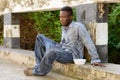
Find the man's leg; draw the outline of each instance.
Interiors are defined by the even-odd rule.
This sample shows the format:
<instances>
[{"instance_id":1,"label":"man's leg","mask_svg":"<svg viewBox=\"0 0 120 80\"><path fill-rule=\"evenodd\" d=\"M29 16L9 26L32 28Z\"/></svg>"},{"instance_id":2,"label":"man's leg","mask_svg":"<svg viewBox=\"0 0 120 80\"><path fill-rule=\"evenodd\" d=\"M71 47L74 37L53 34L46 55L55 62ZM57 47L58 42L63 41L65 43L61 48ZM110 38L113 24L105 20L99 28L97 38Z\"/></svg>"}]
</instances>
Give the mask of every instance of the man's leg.
<instances>
[{"instance_id":1,"label":"man's leg","mask_svg":"<svg viewBox=\"0 0 120 80\"><path fill-rule=\"evenodd\" d=\"M33 74L38 75L45 75L49 72L51 71L52 67L54 61L57 60L58 62L65 63L72 63L73 61L73 59L72 54L61 49L53 48L54 49L50 49L48 52L48 53L45 54L40 63L40 65L35 66L39 68L35 68L33 71Z\"/></svg>"},{"instance_id":2,"label":"man's leg","mask_svg":"<svg viewBox=\"0 0 120 80\"><path fill-rule=\"evenodd\" d=\"M34 68L39 68L40 66L38 67L38 65L40 65L40 63L45 54L48 49L50 49L51 47L55 46L56 42L55 42L41 34L37 35L37 37L36 37L36 43L35 43L35 60L36 60L36 64L34 68L27 68L26 70L24 70L24 72L27 75L28 74L28 75L32 73L29 70L33 70ZM37 66L37 67L36 67Z\"/></svg>"},{"instance_id":3,"label":"man's leg","mask_svg":"<svg viewBox=\"0 0 120 80\"><path fill-rule=\"evenodd\" d=\"M55 45L55 42L41 34L39 34L39 36L38 34L36 38L35 49L35 54L36 64L40 64L41 60L46 52L47 50L48 49Z\"/></svg>"}]
</instances>

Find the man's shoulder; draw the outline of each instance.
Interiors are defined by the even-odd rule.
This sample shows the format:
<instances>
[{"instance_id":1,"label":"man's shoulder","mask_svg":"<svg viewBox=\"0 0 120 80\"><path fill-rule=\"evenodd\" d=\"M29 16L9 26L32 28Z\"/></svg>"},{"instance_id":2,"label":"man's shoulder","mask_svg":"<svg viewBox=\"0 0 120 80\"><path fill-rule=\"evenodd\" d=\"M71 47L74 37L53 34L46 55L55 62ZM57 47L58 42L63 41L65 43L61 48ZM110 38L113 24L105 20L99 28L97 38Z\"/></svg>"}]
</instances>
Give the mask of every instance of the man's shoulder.
<instances>
[{"instance_id":1,"label":"man's shoulder","mask_svg":"<svg viewBox=\"0 0 120 80\"><path fill-rule=\"evenodd\" d=\"M85 28L85 25L84 24L80 22L75 22L74 20L73 24L74 28Z\"/></svg>"},{"instance_id":2,"label":"man's shoulder","mask_svg":"<svg viewBox=\"0 0 120 80\"><path fill-rule=\"evenodd\" d=\"M73 23L78 24L83 24L81 22L73 21Z\"/></svg>"}]
</instances>

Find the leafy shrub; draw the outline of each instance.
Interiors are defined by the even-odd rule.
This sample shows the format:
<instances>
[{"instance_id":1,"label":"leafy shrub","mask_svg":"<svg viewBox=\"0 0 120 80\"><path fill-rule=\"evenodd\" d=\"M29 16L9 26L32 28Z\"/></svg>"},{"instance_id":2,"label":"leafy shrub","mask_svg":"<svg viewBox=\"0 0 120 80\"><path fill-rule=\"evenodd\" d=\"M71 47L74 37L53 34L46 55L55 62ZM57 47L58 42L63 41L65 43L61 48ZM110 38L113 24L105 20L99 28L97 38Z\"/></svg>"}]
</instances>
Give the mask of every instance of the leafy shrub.
<instances>
[{"instance_id":1,"label":"leafy shrub","mask_svg":"<svg viewBox=\"0 0 120 80\"><path fill-rule=\"evenodd\" d=\"M110 10L110 14L108 16L109 30L109 34L108 32L109 36L108 44L109 56L109 62L115 63L119 63L120 64L119 60L120 62L120 4L112 4L109 6Z\"/></svg>"},{"instance_id":2,"label":"leafy shrub","mask_svg":"<svg viewBox=\"0 0 120 80\"><path fill-rule=\"evenodd\" d=\"M61 26L59 20L59 11L49 11L45 12L41 12L29 13L30 20L31 19L35 21L34 27L39 34L44 34L48 37L58 42L60 41L61 31Z\"/></svg>"}]
</instances>

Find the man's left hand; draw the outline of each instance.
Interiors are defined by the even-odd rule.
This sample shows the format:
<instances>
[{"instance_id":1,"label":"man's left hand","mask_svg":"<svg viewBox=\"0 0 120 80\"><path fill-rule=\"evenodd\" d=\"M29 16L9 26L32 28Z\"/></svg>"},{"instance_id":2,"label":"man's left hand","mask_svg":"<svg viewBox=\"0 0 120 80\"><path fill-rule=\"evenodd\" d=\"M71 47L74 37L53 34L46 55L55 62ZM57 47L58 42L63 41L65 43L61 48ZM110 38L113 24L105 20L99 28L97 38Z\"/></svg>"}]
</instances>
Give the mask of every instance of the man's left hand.
<instances>
[{"instance_id":1,"label":"man's left hand","mask_svg":"<svg viewBox=\"0 0 120 80\"><path fill-rule=\"evenodd\" d=\"M99 62L95 62L91 64L94 66L97 66L104 67L106 66Z\"/></svg>"}]
</instances>

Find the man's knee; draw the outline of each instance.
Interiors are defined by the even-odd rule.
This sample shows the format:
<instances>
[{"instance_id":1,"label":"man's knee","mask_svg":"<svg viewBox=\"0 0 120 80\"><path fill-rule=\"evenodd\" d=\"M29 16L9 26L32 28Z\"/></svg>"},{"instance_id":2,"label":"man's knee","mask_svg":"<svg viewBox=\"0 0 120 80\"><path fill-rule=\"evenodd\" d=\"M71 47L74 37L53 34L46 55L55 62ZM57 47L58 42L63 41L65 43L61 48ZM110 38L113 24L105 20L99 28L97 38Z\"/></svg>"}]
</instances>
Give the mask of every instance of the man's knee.
<instances>
[{"instance_id":1,"label":"man's knee","mask_svg":"<svg viewBox=\"0 0 120 80\"><path fill-rule=\"evenodd\" d=\"M36 38L36 42L40 42L38 43L44 42L44 36L45 38L44 34L38 34Z\"/></svg>"},{"instance_id":2,"label":"man's knee","mask_svg":"<svg viewBox=\"0 0 120 80\"><path fill-rule=\"evenodd\" d=\"M51 50L47 52L45 56L47 58L49 58L54 59L58 57L58 53L56 51L52 50Z\"/></svg>"},{"instance_id":3,"label":"man's knee","mask_svg":"<svg viewBox=\"0 0 120 80\"><path fill-rule=\"evenodd\" d=\"M37 38L41 38L45 35L42 34L39 34L38 33Z\"/></svg>"}]
</instances>

